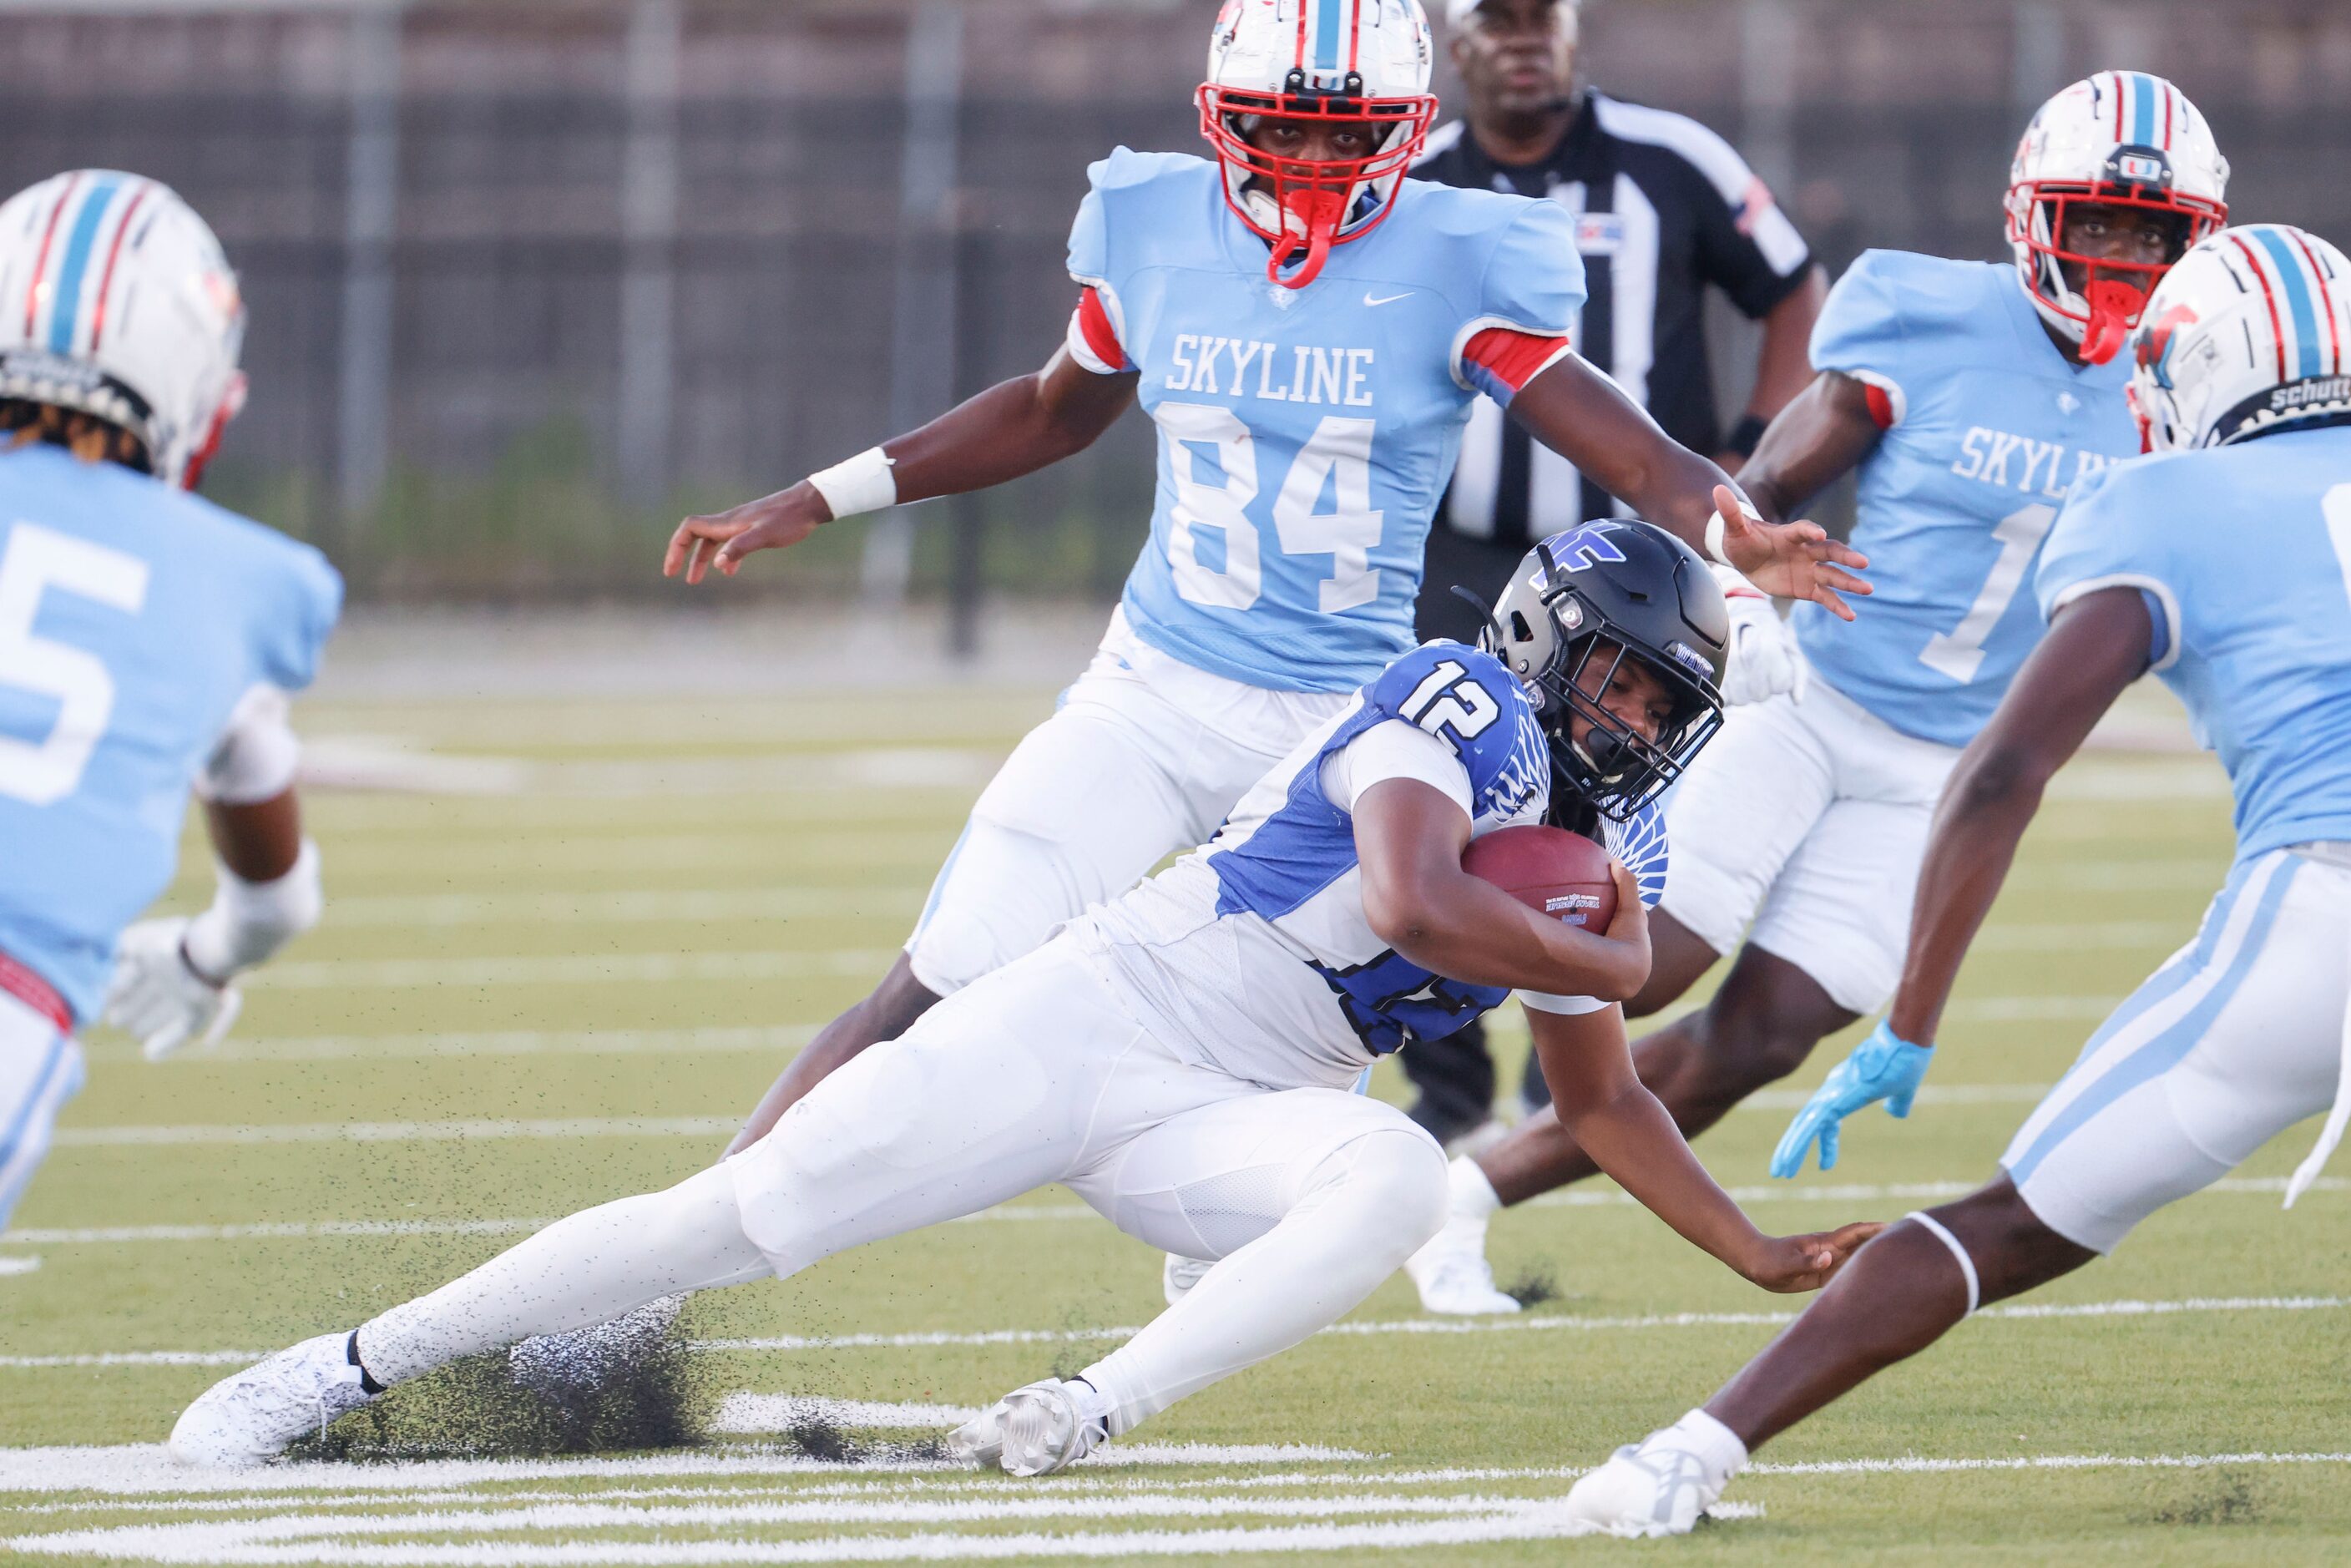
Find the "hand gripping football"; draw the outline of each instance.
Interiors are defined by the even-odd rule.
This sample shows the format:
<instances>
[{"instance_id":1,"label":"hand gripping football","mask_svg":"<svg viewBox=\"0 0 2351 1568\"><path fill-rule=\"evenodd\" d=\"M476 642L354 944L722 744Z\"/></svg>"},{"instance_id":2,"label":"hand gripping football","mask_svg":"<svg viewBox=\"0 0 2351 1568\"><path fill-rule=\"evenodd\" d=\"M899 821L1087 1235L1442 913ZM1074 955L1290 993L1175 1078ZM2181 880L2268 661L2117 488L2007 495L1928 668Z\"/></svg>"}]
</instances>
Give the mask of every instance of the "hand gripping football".
<instances>
[{"instance_id":1,"label":"hand gripping football","mask_svg":"<svg viewBox=\"0 0 2351 1568\"><path fill-rule=\"evenodd\" d=\"M1588 838L1555 827L1530 825L1504 828L1472 840L1463 856L1463 870L1505 891L1532 909L1598 933L1604 933L1614 917L1617 899L1606 851Z\"/></svg>"}]
</instances>

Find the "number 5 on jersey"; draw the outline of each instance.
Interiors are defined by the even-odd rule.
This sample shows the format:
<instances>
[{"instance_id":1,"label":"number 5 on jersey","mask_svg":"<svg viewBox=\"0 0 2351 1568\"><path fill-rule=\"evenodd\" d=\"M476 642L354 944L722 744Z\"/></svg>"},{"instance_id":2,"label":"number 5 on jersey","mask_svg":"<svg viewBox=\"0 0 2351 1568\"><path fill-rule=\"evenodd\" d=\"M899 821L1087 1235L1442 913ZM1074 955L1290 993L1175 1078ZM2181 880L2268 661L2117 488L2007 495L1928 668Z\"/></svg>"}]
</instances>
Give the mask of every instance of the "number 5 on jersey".
<instances>
[{"instance_id":1,"label":"number 5 on jersey","mask_svg":"<svg viewBox=\"0 0 2351 1568\"><path fill-rule=\"evenodd\" d=\"M1458 750L1490 726L1502 713L1501 703L1481 685L1468 676L1463 664L1447 659L1437 664L1400 706L1400 713L1406 720L1440 738L1449 739Z\"/></svg>"}]
</instances>

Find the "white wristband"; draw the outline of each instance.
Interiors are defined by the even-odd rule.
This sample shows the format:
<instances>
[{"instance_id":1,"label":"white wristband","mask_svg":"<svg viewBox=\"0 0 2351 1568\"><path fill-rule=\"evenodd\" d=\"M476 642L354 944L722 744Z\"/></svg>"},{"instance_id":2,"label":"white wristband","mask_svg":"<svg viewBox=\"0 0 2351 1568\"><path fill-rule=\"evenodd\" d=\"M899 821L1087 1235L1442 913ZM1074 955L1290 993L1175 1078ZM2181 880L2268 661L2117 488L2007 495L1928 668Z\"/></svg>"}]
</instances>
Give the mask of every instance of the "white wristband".
<instances>
[{"instance_id":1,"label":"white wristband","mask_svg":"<svg viewBox=\"0 0 2351 1568\"><path fill-rule=\"evenodd\" d=\"M214 903L190 923L182 944L188 962L203 977L220 982L265 961L295 937L317 925L323 909L323 892L319 852L314 842L305 838L294 866L276 880L265 883L247 883L224 866L216 866L218 883Z\"/></svg>"},{"instance_id":2,"label":"white wristband","mask_svg":"<svg viewBox=\"0 0 2351 1568\"><path fill-rule=\"evenodd\" d=\"M823 496L835 519L887 509L898 504L897 487L892 461L878 444L825 470L810 475L807 481Z\"/></svg>"},{"instance_id":3,"label":"white wristband","mask_svg":"<svg viewBox=\"0 0 2351 1568\"><path fill-rule=\"evenodd\" d=\"M1728 525L1725 517L1719 509L1710 514L1705 535L1706 552L1712 560L1725 566L1733 565L1725 552L1724 541ZM1740 511L1747 520L1760 524L1764 520L1743 495L1739 499Z\"/></svg>"}]
</instances>

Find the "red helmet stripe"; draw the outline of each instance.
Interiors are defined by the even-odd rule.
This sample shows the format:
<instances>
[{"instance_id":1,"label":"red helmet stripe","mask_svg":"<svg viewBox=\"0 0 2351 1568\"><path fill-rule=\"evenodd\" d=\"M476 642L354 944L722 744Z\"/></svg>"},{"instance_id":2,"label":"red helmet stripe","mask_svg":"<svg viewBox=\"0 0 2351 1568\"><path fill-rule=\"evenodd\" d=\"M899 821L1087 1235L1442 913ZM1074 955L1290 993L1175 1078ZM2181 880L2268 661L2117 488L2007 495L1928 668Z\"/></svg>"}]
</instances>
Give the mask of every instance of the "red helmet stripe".
<instances>
[{"instance_id":1,"label":"red helmet stripe","mask_svg":"<svg viewBox=\"0 0 2351 1568\"><path fill-rule=\"evenodd\" d=\"M1350 7L1350 26L1347 69L1352 74L1358 69L1362 25L1360 12L1362 0L1352 0Z\"/></svg>"},{"instance_id":2,"label":"red helmet stripe","mask_svg":"<svg viewBox=\"0 0 2351 1568\"><path fill-rule=\"evenodd\" d=\"M2335 372L2340 373L2343 369L2342 352L2329 281L2310 248L2302 230L2289 227L2286 231L2292 237L2310 266L2312 276L2317 289L2319 312L2326 322L2330 351Z\"/></svg>"},{"instance_id":3,"label":"red helmet stripe","mask_svg":"<svg viewBox=\"0 0 2351 1568\"><path fill-rule=\"evenodd\" d=\"M24 332L28 339L33 336L40 285L44 277L52 242L65 208L69 204L75 189L80 179L80 171L68 175L66 186L49 217L37 257L36 268L27 288Z\"/></svg>"},{"instance_id":4,"label":"red helmet stripe","mask_svg":"<svg viewBox=\"0 0 2351 1568\"><path fill-rule=\"evenodd\" d=\"M2109 73L2114 84L2116 110L2115 137L2118 143L2124 139L2125 101L2128 90L2126 75L2120 72Z\"/></svg>"},{"instance_id":5,"label":"red helmet stripe","mask_svg":"<svg viewBox=\"0 0 2351 1568\"><path fill-rule=\"evenodd\" d=\"M1293 64L1295 68L1302 70L1307 62L1308 49L1308 16L1310 0L1296 0L1298 6L1298 24L1296 47Z\"/></svg>"},{"instance_id":6,"label":"red helmet stripe","mask_svg":"<svg viewBox=\"0 0 2351 1568\"><path fill-rule=\"evenodd\" d=\"M151 183L142 183L126 206L109 251L102 272L93 313L89 348L94 353L99 345L105 327L107 305L114 269L136 211L147 193L155 187Z\"/></svg>"},{"instance_id":7,"label":"red helmet stripe","mask_svg":"<svg viewBox=\"0 0 2351 1568\"><path fill-rule=\"evenodd\" d=\"M2174 91L2168 80L2163 83L2163 123L2162 144L2165 150L2169 151L2172 145L2172 104Z\"/></svg>"},{"instance_id":8,"label":"red helmet stripe","mask_svg":"<svg viewBox=\"0 0 2351 1568\"><path fill-rule=\"evenodd\" d=\"M2232 244L2244 256L2262 289L2273 328L2273 339L2277 359L2277 377L2282 383L2286 378L2285 353L2283 329L2272 284L2267 274L2262 267L2254 251L2241 235L2232 234L2228 236Z\"/></svg>"}]
</instances>

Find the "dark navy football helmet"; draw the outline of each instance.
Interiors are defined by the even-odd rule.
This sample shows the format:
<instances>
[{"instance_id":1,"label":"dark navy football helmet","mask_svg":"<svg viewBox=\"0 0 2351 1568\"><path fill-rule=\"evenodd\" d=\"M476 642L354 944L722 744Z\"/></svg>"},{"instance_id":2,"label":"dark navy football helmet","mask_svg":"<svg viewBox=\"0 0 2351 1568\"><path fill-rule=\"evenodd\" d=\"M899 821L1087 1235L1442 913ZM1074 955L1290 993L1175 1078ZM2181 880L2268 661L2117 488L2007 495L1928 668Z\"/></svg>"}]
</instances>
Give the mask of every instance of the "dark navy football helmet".
<instances>
[{"instance_id":1,"label":"dark navy football helmet","mask_svg":"<svg viewBox=\"0 0 2351 1568\"><path fill-rule=\"evenodd\" d=\"M1622 821L1667 789L1721 725L1720 683L1729 657L1729 624L1723 594L1702 559L1667 530L1636 518L1591 521L1541 540L1525 556L1492 610L1479 643L1526 685L1551 743L1555 780L1604 816ZM1672 715L1654 737L1645 736L1609 711L1602 700L1630 659L1662 680L1674 700ZM1589 721L1581 743L1572 735L1571 716Z\"/></svg>"}]
</instances>

